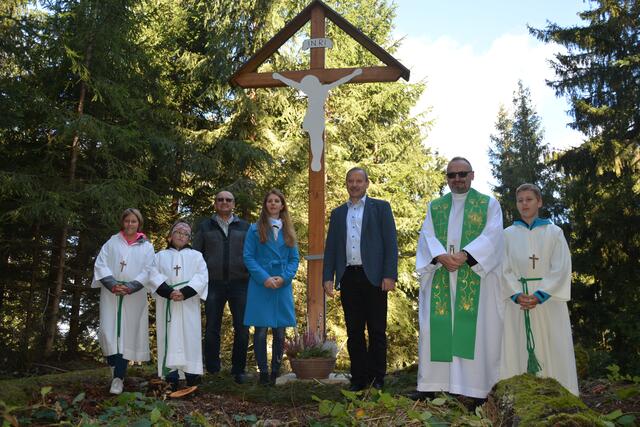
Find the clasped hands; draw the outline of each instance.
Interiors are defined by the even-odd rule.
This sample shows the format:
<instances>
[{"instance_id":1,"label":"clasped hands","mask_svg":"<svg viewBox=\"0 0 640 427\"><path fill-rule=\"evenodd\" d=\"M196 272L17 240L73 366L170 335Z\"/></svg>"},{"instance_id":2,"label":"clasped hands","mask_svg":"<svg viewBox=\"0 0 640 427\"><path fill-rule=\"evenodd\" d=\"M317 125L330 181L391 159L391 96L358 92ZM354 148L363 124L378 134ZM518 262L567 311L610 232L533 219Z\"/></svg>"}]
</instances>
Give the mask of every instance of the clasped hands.
<instances>
[{"instance_id":1,"label":"clasped hands","mask_svg":"<svg viewBox=\"0 0 640 427\"><path fill-rule=\"evenodd\" d=\"M111 292L116 295L121 296L127 295L131 293L131 290L127 285L118 283L118 284L113 285L111 289Z\"/></svg>"},{"instance_id":2,"label":"clasped hands","mask_svg":"<svg viewBox=\"0 0 640 427\"><path fill-rule=\"evenodd\" d=\"M536 307L540 302L538 298L534 295L531 295L521 294L517 297L516 301L520 306L521 310L530 310Z\"/></svg>"},{"instance_id":3,"label":"clasped hands","mask_svg":"<svg viewBox=\"0 0 640 427\"><path fill-rule=\"evenodd\" d=\"M277 289L283 286L284 282L284 279L280 276L274 276L267 278L264 282L264 286L267 288L273 289Z\"/></svg>"},{"instance_id":4,"label":"clasped hands","mask_svg":"<svg viewBox=\"0 0 640 427\"><path fill-rule=\"evenodd\" d=\"M443 254L436 257L437 261L443 265L448 272L452 272L456 271L467 261L468 257L467 252L462 251L451 254Z\"/></svg>"}]
</instances>

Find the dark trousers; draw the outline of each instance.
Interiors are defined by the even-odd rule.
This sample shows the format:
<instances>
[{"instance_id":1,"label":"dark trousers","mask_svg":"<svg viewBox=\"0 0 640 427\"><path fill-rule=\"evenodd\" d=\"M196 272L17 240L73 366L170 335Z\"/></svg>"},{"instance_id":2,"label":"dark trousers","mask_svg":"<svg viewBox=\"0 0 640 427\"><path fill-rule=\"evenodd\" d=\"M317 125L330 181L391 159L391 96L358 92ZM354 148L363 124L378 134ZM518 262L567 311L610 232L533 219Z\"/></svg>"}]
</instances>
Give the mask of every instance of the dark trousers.
<instances>
[{"instance_id":1,"label":"dark trousers","mask_svg":"<svg viewBox=\"0 0 640 427\"><path fill-rule=\"evenodd\" d=\"M106 357L107 362L109 366L114 368L113 376L122 379L124 379L126 372L129 360L123 358L122 354L118 353L116 354L110 355Z\"/></svg>"},{"instance_id":2,"label":"dark trousers","mask_svg":"<svg viewBox=\"0 0 640 427\"><path fill-rule=\"evenodd\" d=\"M340 287L341 302L344 312L348 338L347 347L350 358L351 368L352 384L361 386L365 386L373 381L383 382L386 371L386 353L387 347L386 334L387 312L387 292L382 290L379 286L373 286L368 280L362 267L347 267L341 280ZM368 333L368 347L365 338L365 326Z\"/></svg>"},{"instance_id":3,"label":"dark trousers","mask_svg":"<svg viewBox=\"0 0 640 427\"><path fill-rule=\"evenodd\" d=\"M205 305L206 322L204 344L205 365L208 372L215 373L221 370L220 353L220 335L224 306L228 302L232 317L234 336L232 352L232 365L231 374L236 375L245 373L249 333L249 328L243 324L247 294L247 283L242 284L226 282L219 282L209 287L207 299Z\"/></svg>"},{"instance_id":4,"label":"dark trousers","mask_svg":"<svg viewBox=\"0 0 640 427\"><path fill-rule=\"evenodd\" d=\"M256 360L260 373L268 373L267 352L267 332L269 328L265 327L254 327L254 349ZM272 350L271 369L272 375L278 376L282 361L284 349L285 330L284 326L279 328L271 328L273 337L272 344Z\"/></svg>"}]
</instances>

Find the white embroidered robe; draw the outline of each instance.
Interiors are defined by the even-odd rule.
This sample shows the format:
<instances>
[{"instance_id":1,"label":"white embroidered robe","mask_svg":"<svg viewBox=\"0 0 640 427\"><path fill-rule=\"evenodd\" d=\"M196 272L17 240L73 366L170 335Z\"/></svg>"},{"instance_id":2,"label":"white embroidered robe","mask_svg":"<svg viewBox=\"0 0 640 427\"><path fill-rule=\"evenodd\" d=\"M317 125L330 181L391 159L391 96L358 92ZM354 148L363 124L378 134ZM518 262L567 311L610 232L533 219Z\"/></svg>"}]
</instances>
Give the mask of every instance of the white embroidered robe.
<instances>
[{"instance_id":1,"label":"white embroidered robe","mask_svg":"<svg viewBox=\"0 0 640 427\"><path fill-rule=\"evenodd\" d=\"M416 270L419 275L420 284L419 299L419 364L417 384L417 391L444 391L484 399L492 387L498 381L503 319L504 302L501 297L500 278L503 253L503 238L502 215L499 203L491 197L489 201L486 225L479 236L464 247L460 248L465 199L468 193L458 194L453 193L448 225L448 240L446 249L436 237L429 206L419 238L416 262ZM455 252L465 249L478 263L471 269L481 277L476 330L475 352L473 361L454 356L452 362L431 362L430 341L430 308L431 286L435 271L439 268L445 268L439 263L431 264L432 260L439 255L448 253L452 244ZM454 307L456 291L457 271L450 273L452 317L455 323Z\"/></svg>"}]
</instances>

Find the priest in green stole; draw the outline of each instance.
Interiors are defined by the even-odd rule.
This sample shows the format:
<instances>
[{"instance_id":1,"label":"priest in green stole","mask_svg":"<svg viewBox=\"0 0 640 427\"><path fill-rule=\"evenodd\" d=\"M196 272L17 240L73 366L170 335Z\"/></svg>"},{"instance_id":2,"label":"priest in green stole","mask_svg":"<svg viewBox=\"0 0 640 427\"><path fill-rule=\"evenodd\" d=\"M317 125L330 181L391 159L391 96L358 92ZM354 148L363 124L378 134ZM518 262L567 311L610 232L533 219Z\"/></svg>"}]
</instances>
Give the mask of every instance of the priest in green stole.
<instances>
[{"instance_id":1,"label":"priest in green stole","mask_svg":"<svg viewBox=\"0 0 640 427\"><path fill-rule=\"evenodd\" d=\"M471 188L474 173L468 160L456 156L448 163L446 176L451 193L431 202L419 238L416 262L416 269L420 278L419 309L420 332L419 343L419 366L417 384L418 396L443 391L484 399L499 377L500 355L504 307L500 287L501 262L503 255L503 228L501 207L496 200Z\"/></svg>"}]
</instances>

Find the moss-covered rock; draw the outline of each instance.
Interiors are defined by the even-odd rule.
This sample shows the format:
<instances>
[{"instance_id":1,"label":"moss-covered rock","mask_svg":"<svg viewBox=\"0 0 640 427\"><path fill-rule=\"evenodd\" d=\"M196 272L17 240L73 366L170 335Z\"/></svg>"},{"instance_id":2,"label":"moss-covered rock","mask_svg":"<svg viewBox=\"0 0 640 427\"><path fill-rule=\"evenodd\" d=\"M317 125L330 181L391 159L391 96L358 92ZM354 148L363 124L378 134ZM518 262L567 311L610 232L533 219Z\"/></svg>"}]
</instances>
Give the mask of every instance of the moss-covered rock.
<instances>
[{"instance_id":1,"label":"moss-covered rock","mask_svg":"<svg viewBox=\"0 0 640 427\"><path fill-rule=\"evenodd\" d=\"M600 415L591 410L577 397L573 395L552 378L541 378L526 374L522 374L502 381L496 384L489 395L486 410L495 425L518 426L524 427L529 426L606 426Z\"/></svg>"}]
</instances>

